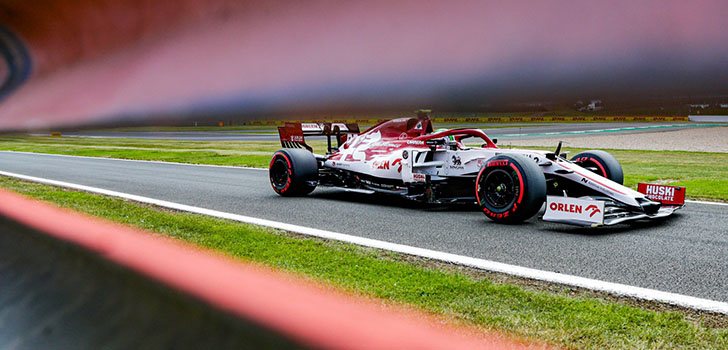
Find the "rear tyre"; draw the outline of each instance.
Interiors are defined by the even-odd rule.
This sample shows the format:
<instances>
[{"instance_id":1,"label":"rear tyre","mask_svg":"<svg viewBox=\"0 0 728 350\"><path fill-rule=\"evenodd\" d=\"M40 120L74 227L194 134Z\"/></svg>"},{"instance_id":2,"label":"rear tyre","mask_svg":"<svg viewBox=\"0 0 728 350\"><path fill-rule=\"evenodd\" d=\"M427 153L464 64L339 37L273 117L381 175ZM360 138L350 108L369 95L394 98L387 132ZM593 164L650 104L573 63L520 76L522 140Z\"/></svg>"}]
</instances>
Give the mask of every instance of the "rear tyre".
<instances>
[{"instance_id":1,"label":"rear tyre","mask_svg":"<svg viewBox=\"0 0 728 350\"><path fill-rule=\"evenodd\" d=\"M622 167L616 158L607 152L599 150L590 150L579 153L572 157L572 162L597 174L619 184L623 184L624 179Z\"/></svg>"},{"instance_id":2,"label":"rear tyre","mask_svg":"<svg viewBox=\"0 0 728 350\"><path fill-rule=\"evenodd\" d=\"M541 209L546 197L546 180L543 173L535 161L527 157L519 155L499 155L488 160L476 178L476 198L481 209L486 216L496 222L509 224L522 222L534 216Z\"/></svg>"},{"instance_id":3,"label":"rear tyre","mask_svg":"<svg viewBox=\"0 0 728 350\"><path fill-rule=\"evenodd\" d=\"M308 194L314 190L318 182L318 162L313 154L306 150L298 149L283 149L278 151L274 154L269 166L269 177L271 185L275 192L282 196L300 196Z\"/></svg>"}]
</instances>

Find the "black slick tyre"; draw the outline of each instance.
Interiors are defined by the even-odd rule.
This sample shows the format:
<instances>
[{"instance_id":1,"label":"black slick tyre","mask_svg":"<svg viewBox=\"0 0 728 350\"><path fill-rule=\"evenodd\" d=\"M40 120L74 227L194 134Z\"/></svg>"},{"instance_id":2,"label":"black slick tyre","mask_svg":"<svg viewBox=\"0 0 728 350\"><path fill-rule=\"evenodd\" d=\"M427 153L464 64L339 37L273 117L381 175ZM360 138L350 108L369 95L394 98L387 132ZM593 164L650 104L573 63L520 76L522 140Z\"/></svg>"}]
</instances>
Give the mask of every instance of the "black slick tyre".
<instances>
[{"instance_id":1,"label":"black slick tyre","mask_svg":"<svg viewBox=\"0 0 728 350\"><path fill-rule=\"evenodd\" d=\"M498 155L488 160L481 169L476 179L475 189L477 202L482 211L487 217L496 222L509 224L522 222L536 215L541 208L546 198L546 180L544 174L535 161L522 155Z\"/></svg>"},{"instance_id":2,"label":"black slick tyre","mask_svg":"<svg viewBox=\"0 0 728 350\"><path fill-rule=\"evenodd\" d=\"M587 169L599 175L619 184L623 184L624 178L622 167L616 158L607 152L599 150L591 150L587 151L581 152L572 157L571 161L582 167Z\"/></svg>"},{"instance_id":3,"label":"black slick tyre","mask_svg":"<svg viewBox=\"0 0 728 350\"><path fill-rule=\"evenodd\" d=\"M269 177L271 185L274 191L282 196L303 196L313 191L318 183L318 162L313 154L306 150L300 149L281 149L274 154L269 166Z\"/></svg>"}]
</instances>

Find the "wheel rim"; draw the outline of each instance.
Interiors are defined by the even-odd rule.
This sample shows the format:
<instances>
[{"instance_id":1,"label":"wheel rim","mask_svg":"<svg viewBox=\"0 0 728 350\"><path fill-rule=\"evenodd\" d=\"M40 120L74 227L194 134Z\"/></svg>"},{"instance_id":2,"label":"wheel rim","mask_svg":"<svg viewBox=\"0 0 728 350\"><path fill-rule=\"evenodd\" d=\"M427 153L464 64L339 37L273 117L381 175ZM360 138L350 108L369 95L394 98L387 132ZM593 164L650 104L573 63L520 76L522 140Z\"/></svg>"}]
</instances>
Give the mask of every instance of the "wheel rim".
<instances>
[{"instance_id":1,"label":"wheel rim","mask_svg":"<svg viewBox=\"0 0 728 350\"><path fill-rule=\"evenodd\" d=\"M489 206L496 210L510 207L516 200L517 187L516 182L512 175L504 169L495 169L487 174L482 183L481 188L483 193L482 197Z\"/></svg>"},{"instance_id":2,"label":"wheel rim","mask_svg":"<svg viewBox=\"0 0 728 350\"><path fill-rule=\"evenodd\" d=\"M281 188L285 187L288 182L289 178L289 171L287 162L281 157L278 157L274 162L270 169L270 177L271 181L276 188Z\"/></svg>"}]
</instances>

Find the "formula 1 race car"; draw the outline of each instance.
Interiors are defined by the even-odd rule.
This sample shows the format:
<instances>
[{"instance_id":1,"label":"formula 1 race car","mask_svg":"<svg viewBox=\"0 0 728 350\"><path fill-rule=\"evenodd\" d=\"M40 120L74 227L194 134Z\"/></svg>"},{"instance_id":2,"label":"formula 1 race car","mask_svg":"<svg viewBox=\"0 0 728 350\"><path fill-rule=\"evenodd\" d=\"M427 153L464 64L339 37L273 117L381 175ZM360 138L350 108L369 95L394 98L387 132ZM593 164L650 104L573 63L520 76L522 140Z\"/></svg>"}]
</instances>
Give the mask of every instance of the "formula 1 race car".
<instances>
[{"instance_id":1,"label":"formula 1 race car","mask_svg":"<svg viewBox=\"0 0 728 350\"><path fill-rule=\"evenodd\" d=\"M577 154L568 160L559 143L554 152L534 150L502 149L480 129L455 129L434 131L428 111L419 111L417 117L396 119L382 122L361 133L357 124L335 123L287 123L278 129L283 148L274 154L269 167L270 182L274 190L282 196L297 196L309 194L318 186L327 186L360 193L385 193L427 203L476 203L488 218L501 223L517 223L528 219L537 214L546 202L543 220L587 226L613 225L625 221L666 217L684 205L685 188L653 184L640 184L638 188L642 193L623 186L623 173L620 163L605 151L588 151ZM316 155L305 141L305 136L326 135L329 151L324 155ZM465 145L475 139L475 146Z\"/></svg>"}]
</instances>

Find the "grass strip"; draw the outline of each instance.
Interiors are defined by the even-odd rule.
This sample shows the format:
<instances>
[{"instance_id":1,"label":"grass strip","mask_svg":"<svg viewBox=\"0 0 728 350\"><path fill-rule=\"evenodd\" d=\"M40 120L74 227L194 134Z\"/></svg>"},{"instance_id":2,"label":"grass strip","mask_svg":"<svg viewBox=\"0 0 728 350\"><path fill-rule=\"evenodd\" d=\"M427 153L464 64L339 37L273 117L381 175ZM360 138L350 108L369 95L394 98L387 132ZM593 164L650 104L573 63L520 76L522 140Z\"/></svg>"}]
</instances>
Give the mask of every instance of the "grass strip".
<instances>
[{"instance_id":1,"label":"grass strip","mask_svg":"<svg viewBox=\"0 0 728 350\"><path fill-rule=\"evenodd\" d=\"M5 150L126 159L152 160L199 164L228 165L254 167L267 167L273 152L281 147L278 141L198 141L98 138L65 138L18 136L2 136L0 140L0 150ZM728 201L728 153L668 151L608 150L621 162L625 175L625 185L635 187L638 182L660 182L688 188L687 194L691 198L724 201ZM325 141L315 140L309 143L318 151L325 149ZM568 148L575 155L580 149ZM540 147L527 147L535 149L551 149Z\"/></svg>"},{"instance_id":2,"label":"grass strip","mask_svg":"<svg viewBox=\"0 0 728 350\"><path fill-rule=\"evenodd\" d=\"M128 159L164 161L198 164L226 165L256 167L267 167L273 152L280 148L280 143L276 141L245 142L231 141L192 141L170 140L104 138L48 137L15 136L2 136L0 140L0 150L5 150L83 156ZM315 142L316 147L324 147L324 142Z\"/></svg>"},{"instance_id":3,"label":"grass strip","mask_svg":"<svg viewBox=\"0 0 728 350\"><path fill-rule=\"evenodd\" d=\"M361 295L413 306L457 323L467 323L483 329L496 330L516 337L547 342L569 348L588 349L619 348L728 349L728 329L709 327L701 318L690 320L682 313L670 311L653 311L598 297L574 295L569 287L555 287L545 291L508 283L494 282L484 274L471 273L454 267L445 267L389 252L361 247L344 243L304 237L276 230L187 213L173 212L124 200L17 180L0 176L0 187L92 215L157 233L228 254L234 257L263 264L330 284Z\"/></svg>"}]
</instances>

